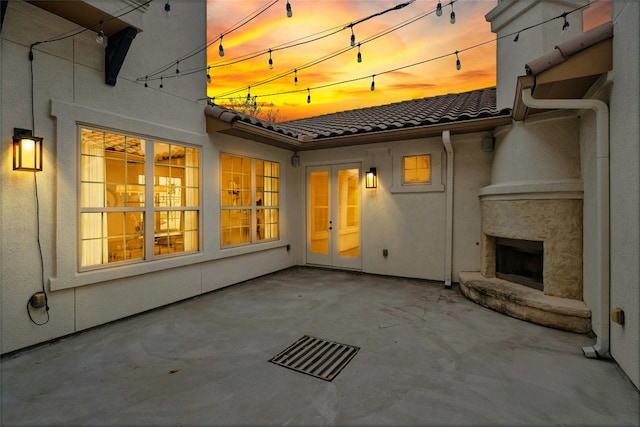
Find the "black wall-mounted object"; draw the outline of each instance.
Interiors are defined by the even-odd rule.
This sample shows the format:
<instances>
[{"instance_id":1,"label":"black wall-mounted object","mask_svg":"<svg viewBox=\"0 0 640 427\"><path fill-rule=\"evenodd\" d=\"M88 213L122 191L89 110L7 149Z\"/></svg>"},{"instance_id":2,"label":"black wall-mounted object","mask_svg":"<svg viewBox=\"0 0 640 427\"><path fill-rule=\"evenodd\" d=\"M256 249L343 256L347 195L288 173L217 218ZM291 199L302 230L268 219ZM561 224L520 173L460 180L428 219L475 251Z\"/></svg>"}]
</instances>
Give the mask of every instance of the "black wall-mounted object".
<instances>
[{"instance_id":1,"label":"black wall-mounted object","mask_svg":"<svg viewBox=\"0 0 640 427\"><path fill-rule=\"evenodd\" d=\"M117 77L125 59L131 44L137 34L137 30L131 26L114 34L108 36L108 45L105 49L105 83L112 86L116 86Z\"/></svg>"}]
</instances>

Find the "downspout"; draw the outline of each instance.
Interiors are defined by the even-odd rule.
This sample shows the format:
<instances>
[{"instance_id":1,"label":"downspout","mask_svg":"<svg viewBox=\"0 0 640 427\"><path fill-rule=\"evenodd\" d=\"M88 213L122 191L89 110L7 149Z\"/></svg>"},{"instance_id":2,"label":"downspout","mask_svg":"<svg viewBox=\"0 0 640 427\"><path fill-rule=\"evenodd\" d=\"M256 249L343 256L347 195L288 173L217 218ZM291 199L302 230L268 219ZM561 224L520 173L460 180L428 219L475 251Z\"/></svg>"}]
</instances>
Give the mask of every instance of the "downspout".
<instances>
[{"instance_id":1,"label":"downspout","mask_svg":"<svg viewBox=\"0 0 640 427\"><path fill-rule=\"evenodd\" d=\"M442 139L447 155L446 195L446 199L445 250L445 280L444 284L445 288L451 288L452 284L452 276L453 220L453 193L454 189L453 185L454 175L454 155L449 130L442 131Z\"/></svg>"},{"instance_id":2,"label":"downspout","mask_svg":"<svg viewBox=\"0 0 640 427\"><path fill-rule=\"evenodd\" d=\"M599 100L575 99L536 99L532 97L531 88L522 90L522 100L526 106L539 109L592 109L596 114L596 202L597 206L596 217L596 236L597 240L596 259L597 280L600 291L600 305L601 317L597 335L597 340L595 346L582 348L584 355L589 358L605 358L609 350L610 268L609 259L610 255L609 214L609 184L609 112L607 104Z\"/></svg>"}]
</instances>

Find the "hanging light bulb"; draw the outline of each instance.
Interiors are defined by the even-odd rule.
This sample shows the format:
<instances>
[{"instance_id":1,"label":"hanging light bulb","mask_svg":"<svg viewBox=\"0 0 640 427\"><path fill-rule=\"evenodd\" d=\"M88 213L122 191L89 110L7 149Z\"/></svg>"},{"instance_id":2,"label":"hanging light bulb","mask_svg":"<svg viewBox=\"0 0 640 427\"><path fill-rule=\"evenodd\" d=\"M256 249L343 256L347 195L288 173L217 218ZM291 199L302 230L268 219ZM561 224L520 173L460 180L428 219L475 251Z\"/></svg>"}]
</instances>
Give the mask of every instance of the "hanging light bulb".
<instances>
[{"instance_id":1,"label":"hanging light bulb","mask_svg":"<svg viewBox=\"0 0 640 427\"><path fill-rule=\"evenodd\" d=\"M250 86L248 86L248 90L247 97L246 96L247 103L249 103L251 99L250 90Z\"/></svg>"},{"instance_id":2,"label":"hanging light bulb","mask_svg":"<svg viewBox=\"0 0 640 427\"><path fill-rule=\"evenodd\" d=\"M220 36L219 51L219 56L222 57L224 56L224 49L222 43L223 35Z\"/></svg>"},{"instance_id":3,"label":"hanging light bulb","mask_svg":"<svg viewBox=\"0 0 640 427\"><path fill-rule=\"evenodd\" d=\"M210 84L212 80L211 78L210 71L210 67L207 67L207 72L206 77L207 83L209 83Z\"/></svg>"},{"instance_id":4,"label":"hanging light bulb","mask_svg":"<svg viewBox=\"0 0 640 427\"><path fill-rule=\"evenodd\" d=\"M292 17L292 8L288 0L286 6L287 17L290 18Z\"/></svg>"},{"instance_id":5,"label":"hanging light bulb","mask_svg":"<svg viewBox=\"0 0 640 427\"><path fill-rule=\"evenodd\" d=\"M360 49L361 44L359 42L358 44L358 49L357 58L357 62L360 63L362 62L362 57Z\"/></svg>"},{"instance_id":6,"label":"hanging light bulb","mask_svg":"<svg viewBox=\"0 0 640 427\"><path fill-rule=\"evenodd\" d=\"M257 97L258 96L254 97L253 106L254 111L257 110Z\"/></svg>"},{"instance_id":7,"label":"hanging light bulb","mask_svg":"<svg viewBox=\"0 0 640 427\"><path fill-rule=\"evenodd\" d=\"M454 11L453 8L453 3L451 3L451 6L452 10L450 16L450 22L451 24L455 24L456 20L456 16Z\"/></svg>"},{"instance_id":8,"label":"hanging light bulb","mask_svg":"<svg viewBox=\"0 0 640 427\"><path fill-rule=\"evenodd\" d=\"M455 52L456 58L456 69L459 70L461 69L461 62L458 55L459 52L457 51Z\"/></svg>"},{"instance_id":9,"label":"hanging light bulb","mask_svg":"<svg viewBox=\"0 0 640 427\"><path fill-rule=\"evenodd\" d=\"M568 34L570 31L570 25L566 17L567 15L567 13L565 11L562 15L562 17L564 21L562 27L562 29L563 33Z\"/></svg>"},{"instance_id":10,"label":"hanging light bulb","mask_svg":"<svg viewBox=\"0 0 640 427\"><path fill-rule=\"evenodd\" d=\"M167 1L164 6L164 10L167 16L170 16L171 8L170 3L169 5L169 0L167 0Z\"/></svg>"},{"instance_id":11,"label":"hanging light bulb","mask_svg":"<svg viewBox=\"0 0 640 427\"><path fill-rule=\"evenodd\" d=\"M440 1L439 1L436 8L436 14L437 16L441 16L443 12L442 11L442 5Z\"/></svg>"},{"instance_id":12,"label":"hanging light bulb","mask_svg":"<svg viewBox=\"0 0 640 427\"><path fill-rule=\"evenodd\" d=\"M177 60L176 63L176 76L179 77L180 77L179 62L179 60Z\"/></svg>"},{"instance_id":13,"label":"hanging light bulb","mask_svg":"<svg viewBox=\"0 0 640 427\"><path fill-rule=\"evenodd\" d=\"M310 103L311 101L310 89L309 88L307 89L308 91L307 103Z\"/></svg>"},{"instance_id":14,"label":"hanging light bulb","mask_svg":"<svg viewBox=\"0 0 640 427\"><path fill-rule=\"evenodd\" d=\"M297 70L298 69L294 69L294 84L296 87L298 83Z\"/></svg>"},{"instance_id":15,"label":"hanging light bulb","mask_svg":"<svg viewBox=\"0 0 640 427\"><path fill-rule=\"evenodd\" d=\"M353 26L351 26L351 34L352 32L350 39L350 43L352 47L355 47L356 43L355 42L355 35L353 31Z\"/></svg>"},{"instance_id":16,"label":"hanging light bulb","mask_svg":"<svg viewBox=\"0 0 640 427\"><path fill-rule=\"evenodd\" d=\"M163 77L161 76L160 82L160 86L159 86L161 90L164 86L163 85Z\"/></svg>"},{"instance_id":17,"label":"hanging light bulb","mask_svg":"<svg viewBox=\"0 0 640 427\"><path fill-rule=\"evenodd\" d=\"M375 89L375 75L372 75L372 80L370 88L371 91L374 91Z\"/></svg>"},{"instance_id":18,"label":"hanging light bulb","mask_svg":"<svg viewBox=\"0 0 640 427\"><path fill-rule=\"evenodd\" d=\"M269 50L269 59L268 61L269 69L273 69L273 67L272 52L270 48Z\"/></svg>"},{"instance_id":19,"label":"hanging light bulb","mask_svg":"<svg viewBox=\"0 0 640 427\"><path fill-rule=\"evenodd\" d=\"M519 38L520 32L518 32L513 40L514 42L518 42Z\"/></svg>"},{"instance_id":20,"label":"hanging light bulb","mask_svg":"<svg viewBox=\"0 0 640 427\"><path fill-rule=\"evenodd\" d=\"M96 43L101 45L104 41L104 37L105 35L102 26L103 22L101 20L100 23L100 29L96 37Z\"/></svg>"},{"instance_id":21,"label":"hanging light bulb","mask_svg":"<svg viewBox=\"0 0 640 427\"><path fill-rule=\"evenodd\" d=\"M148 76L145 76L145 80L144 87L147 88L148 88Z\"/></svg>"}]
</instances>

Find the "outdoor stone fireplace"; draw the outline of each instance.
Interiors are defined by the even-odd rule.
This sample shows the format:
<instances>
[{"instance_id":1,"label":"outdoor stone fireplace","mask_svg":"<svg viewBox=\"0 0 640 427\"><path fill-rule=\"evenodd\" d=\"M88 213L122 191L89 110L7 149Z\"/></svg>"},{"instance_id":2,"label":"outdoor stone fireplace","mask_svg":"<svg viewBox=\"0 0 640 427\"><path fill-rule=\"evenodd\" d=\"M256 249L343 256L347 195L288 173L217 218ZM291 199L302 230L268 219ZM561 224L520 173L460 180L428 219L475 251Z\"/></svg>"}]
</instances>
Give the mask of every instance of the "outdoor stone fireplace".
<instances>
[{"instance_id":1,"label":"outdoor stone fireplace","mask_svg":"<svg viewBox=\"0 0 640 427\"><path fill-rule=\"evenodd\" d=\"M578 332L591 331L591 312L583 300L583 188L580 149L577 136L575 116L555 115L542 115L497 131L492 166L490 185L480 188L479 193L481 213L481 255L479 272L460 272L459 277L461 292L473 301L495 310L521 319L556 328Z\"/></svg>"},{"instance_id":2,"label":"outdoor stone fireplace","mask_svg":"<svg viewBox=\"0 0 640 427\"><path fill-rule=\"evenodd\" d=\"M481 247L481 272L465 272L460 274L461 291L469 298L485 306L512 316L547 326L578 332L588 332L591 328L590 311L582 300L582 199L556 198L540 199L544 194L529 195L530 199L514 199L515 195L496 195L486 190L481 196L482 228Z\"/></svg>"}]
</instances>

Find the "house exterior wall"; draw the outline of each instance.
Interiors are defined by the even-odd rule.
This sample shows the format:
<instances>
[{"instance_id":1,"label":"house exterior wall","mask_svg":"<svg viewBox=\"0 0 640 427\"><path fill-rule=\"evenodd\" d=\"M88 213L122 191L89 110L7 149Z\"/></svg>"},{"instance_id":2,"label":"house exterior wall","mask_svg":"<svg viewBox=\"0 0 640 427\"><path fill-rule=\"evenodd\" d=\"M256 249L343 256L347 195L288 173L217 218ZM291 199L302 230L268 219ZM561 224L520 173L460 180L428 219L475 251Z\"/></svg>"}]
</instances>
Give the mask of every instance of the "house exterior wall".
<instances>
[{"instance_id":1,"label":"house exterior wall","mask_svg":"<svg viewBox=\"0 0 640 427\"><path fill-rule=\"evenodd\" d=\"M612 322L610 328L611 341L610 346L612 355L638 388L640 388L640 195L640 93L639 85L640 79L640 30L638 26L640 19L640 4L635 1L613 2L614 35L613 40L613 85L610 100L610 162L611 180L610 184L611 210L611 308L621 307L625 313L625 326Z\"/></svg>"},{"instance_id":2,"label":"house exterior wall","mask_svg":"<svg viewBox=\"0 0 640 427\"><path fill-rule=\"evenodd\" d=\"M22 1L9 1L0 39L0 84L2 97L0 127L3 143L0 152L0 209L1 353L9 352L288 267L297 264L296 244L290 252L285 249L292 233L283 228L280 241L227 250L220 249L219 222L219 154L222 149L280 162L282 182L297 172L289 166L290 152L205 133L204 101L206 83L204 74L164 80L164 90L159 89L159 81L150 81L148 89L136 79L163 66L206 42L206 4L205 0L185 2L173 6L170 18L163 12L164 3L151 2L146 10L121 17L142 30L133 41L114 87L104 84L104 50L107 44L97 45L94 31L86 31L68 39L33 46L33 86L35 135L44 138L44 171L36 173L40 216L40 233L50 320L40 327L31 323L25 309L30 296L41 289L41 272L38 251L34 173L12 171L12 136L14 127L32 129L29 50L30 45L78 29L77 25ZM198 253L146 262L107 268L85 273L78 273L78 123L110 130L183 143L198 147L201 153L201 245ZM185 63L184 67L205 69L206 57L204 51ZM281 192L283 224L289 216L289 196L286 184ZM133 7L130 1L107 2L107 6L119 10ZM35 321L45 322L44 310L31 310ZM297 192L294 179L291 189Z\"/></svg>"},{"instance_id":3,"label":"house exterior wall","mask_svg":"<svg viewBox=\"0 0 640 427\"><path fill-rule=\"evenodd\" d=\"M312 166L359 162L363 172L373 166L377 169L378 189L363 189L361 198L362 270L367 273L411 277L441 281L445 279L446 197L446 156L441 137L384 143L322 150L300 152L301 170ZM489 181L492 152L482 152L481 140L489 134L473 134L452 137L454 156L454 193L452 280L457 282L459 271L479 270L480 212L478 189ZM434 188L426 191L408 192L400 188L398 168L400 159L405 155L429 154L439 157L439 167L434 167L432 181ZM307 212L303 196L298 212ZM388 249L388 257L383 257L383 249Z\"/></svg>"}]
</instances>

